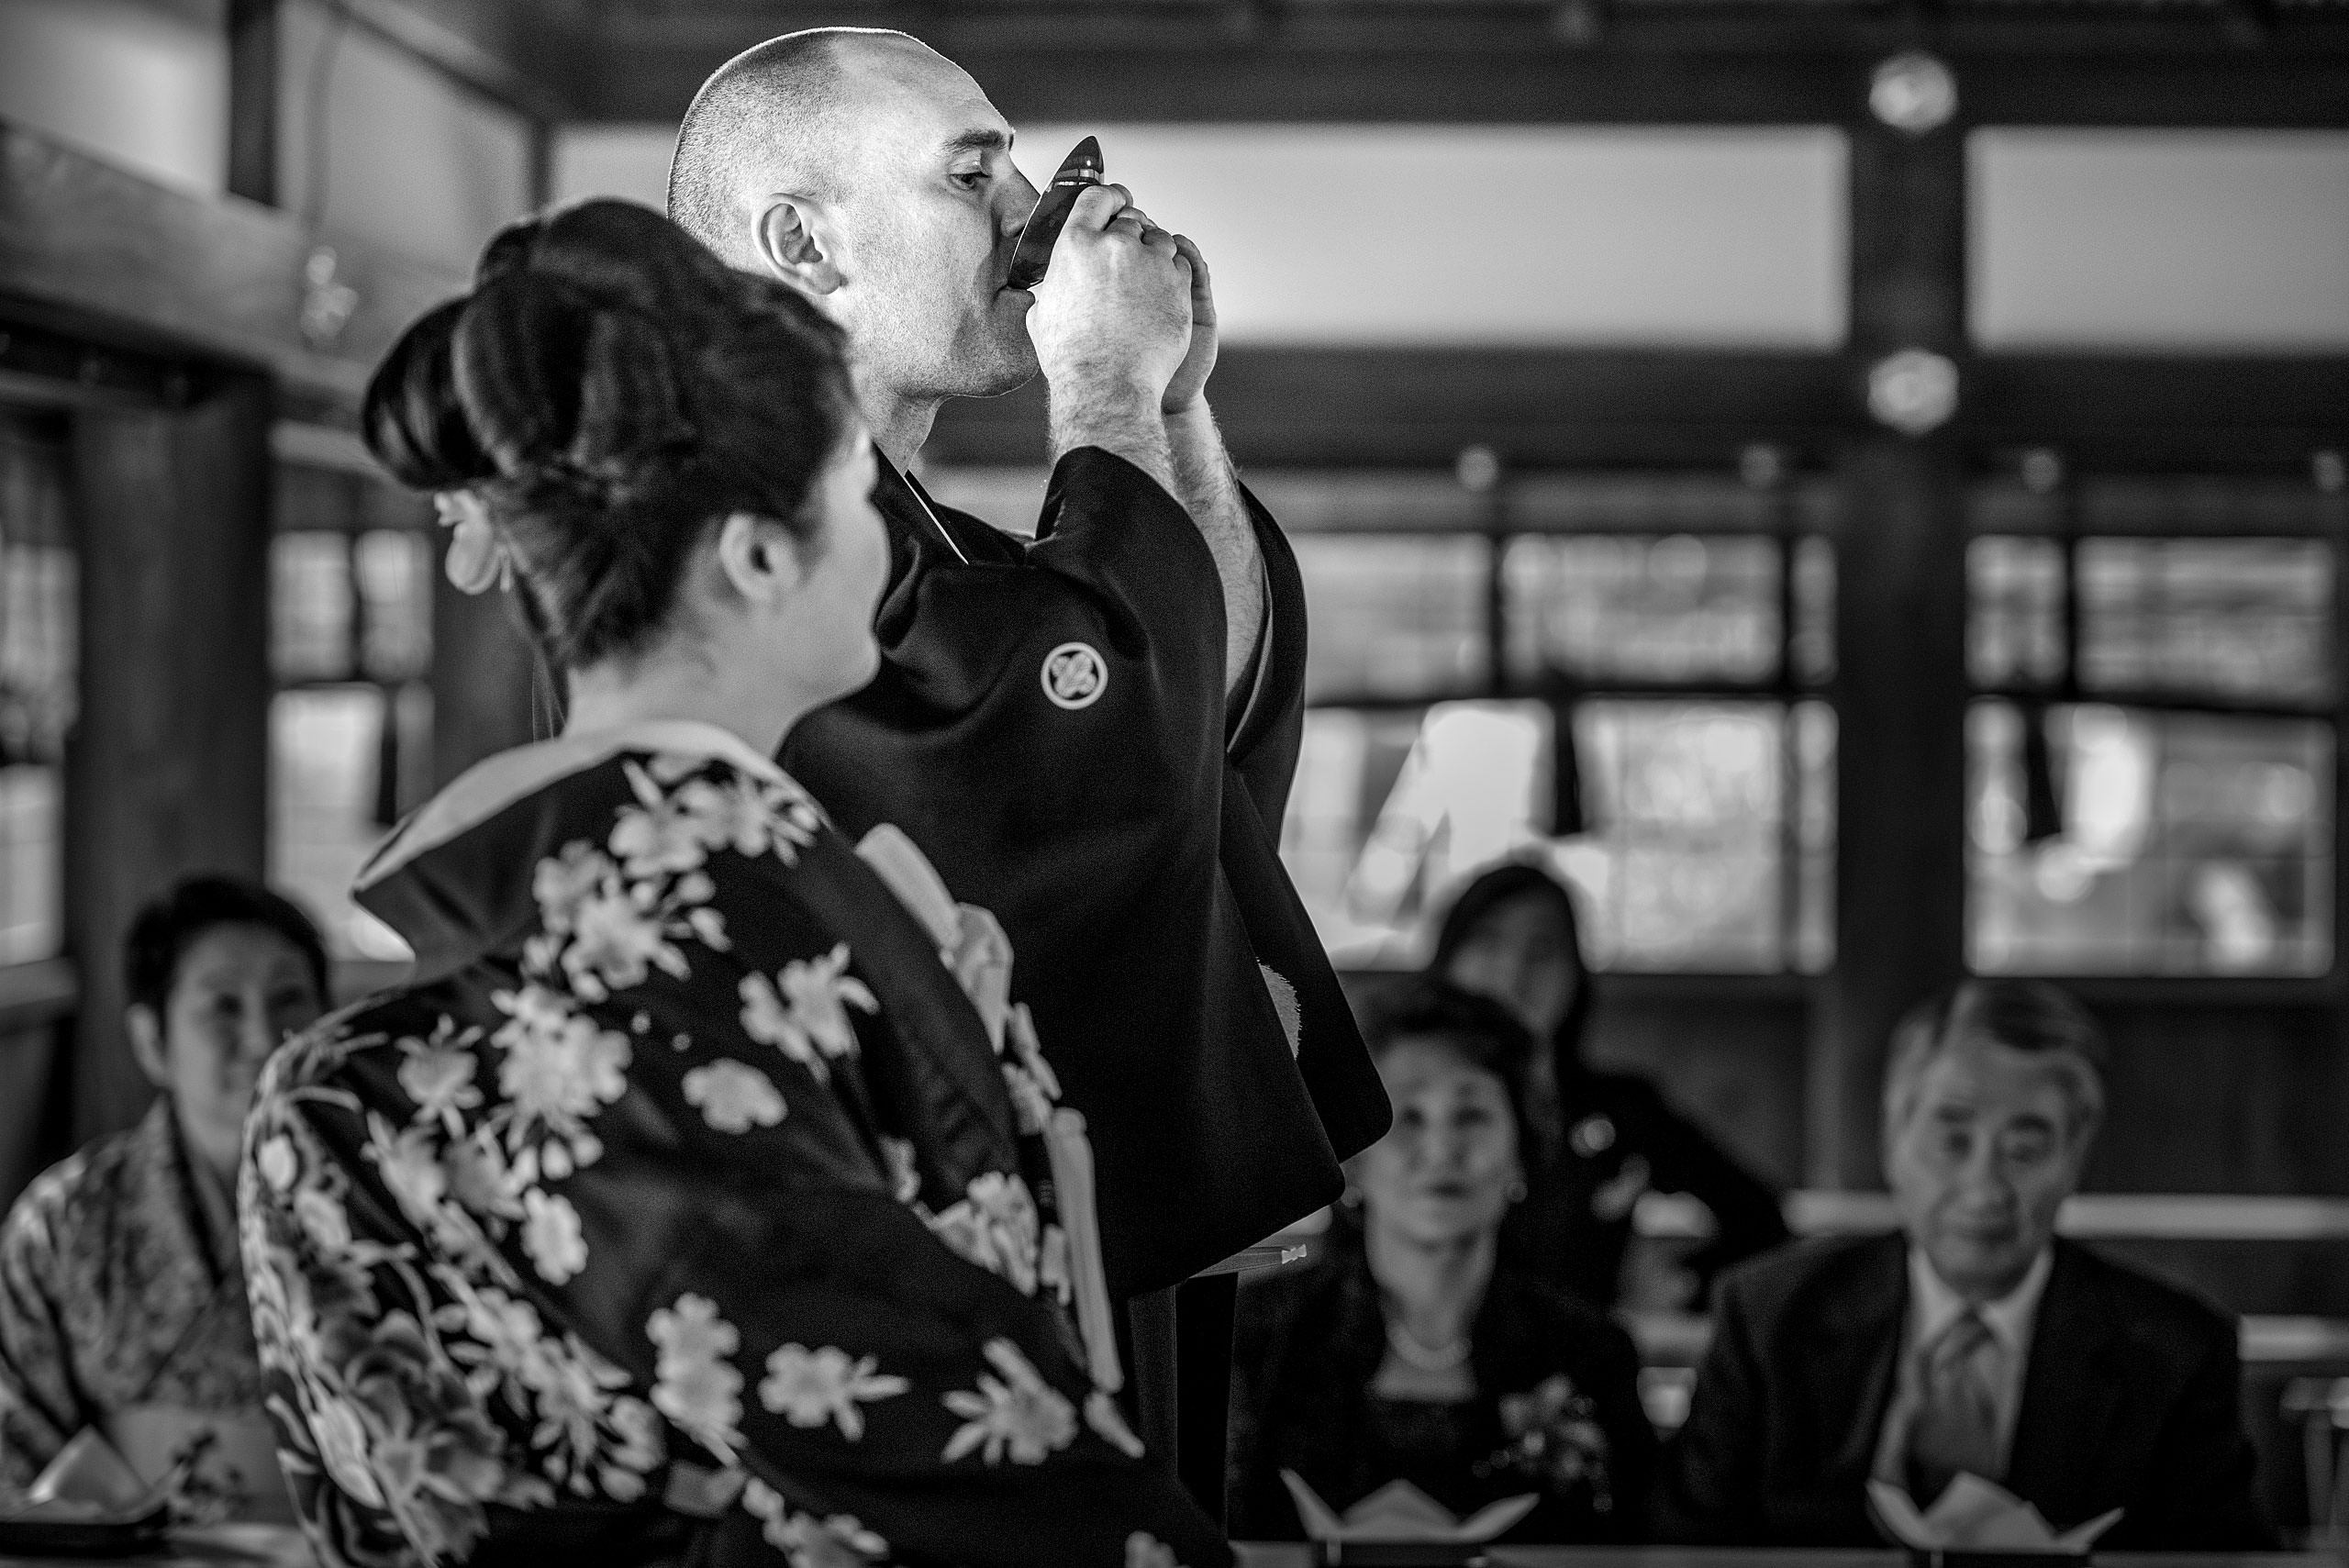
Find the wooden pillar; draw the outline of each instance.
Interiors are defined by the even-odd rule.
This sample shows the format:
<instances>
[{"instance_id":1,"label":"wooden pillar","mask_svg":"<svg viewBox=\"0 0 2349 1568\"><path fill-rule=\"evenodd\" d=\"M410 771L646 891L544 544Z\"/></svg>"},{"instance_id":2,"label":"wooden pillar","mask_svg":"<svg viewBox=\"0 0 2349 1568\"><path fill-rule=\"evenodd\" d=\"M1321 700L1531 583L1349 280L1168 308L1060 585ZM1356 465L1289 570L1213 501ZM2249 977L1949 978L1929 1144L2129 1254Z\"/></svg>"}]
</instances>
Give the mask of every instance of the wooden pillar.
<instances>
[{"instance_id":1,"label":"wooden pillar","mask_svg":"<svg viewBox=\"0 0 2349 1568\"><path fill-rule=\"evenodd\" d=\"M1891 1026L1911 1004L1962 973L1965 879L1965 562L1963 466L1948 425L1925 435L1902 434L1869 417L1857 423L1837 459L1843 497L1838 625L1838 960L1814 1027L1809 1077L1808 1181L1824 1187L1870 1187L1880 1183L1879 1103L1885 1050ZM1912 135L1863 117L1851 125L1852 342L1855 399L1865 399L1869 369L1895 351L1923 349L1965 366L1965 170L1961 124Z\"/></svg>"},{"instance_id":2,"label":"wooden pillar","mask_svg":"<svg viewBox=\"0 0 2349 1568\"><path fill-rule=\"evenodd\" d=\"M123 1039L122 939L138 906L179 876L204 869L260 876L265 862L271 387L260 375L217 374L184 406L85 410L73 420L73 509L80 555L82 703L69 761L66 855L69 945L80 966L82 991L72 1070L74 1142L129 1124L150 1097Z\"/></svg>"},{"instance_id":3,"label":"wooden pillar","mask_svg":"<svg viewBox=\"0 0 2349 1568\"><path fill-rule=\"evenodd\" d=\"M228 16L229 51L229 123L228 190L233 195L271 206L278 205L278 150L280 84L280 0L231 0Z\"/></svg>"}]
</instances>

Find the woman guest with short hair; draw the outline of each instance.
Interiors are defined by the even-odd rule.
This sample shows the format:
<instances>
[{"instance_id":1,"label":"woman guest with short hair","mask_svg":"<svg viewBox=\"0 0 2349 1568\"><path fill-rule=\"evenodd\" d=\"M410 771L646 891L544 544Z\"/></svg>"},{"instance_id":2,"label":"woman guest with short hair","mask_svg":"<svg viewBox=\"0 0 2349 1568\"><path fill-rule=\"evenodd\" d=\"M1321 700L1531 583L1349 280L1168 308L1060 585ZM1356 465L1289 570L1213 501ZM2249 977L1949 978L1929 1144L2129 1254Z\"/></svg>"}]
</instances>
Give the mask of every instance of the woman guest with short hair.
<instances>
[{"instance_id":1,"label":"woman guest with short hair","mask_svg":"<svg viewBox=\"0 0 2349 1568\"><path fill-rule=\"evenodd\" d=\"M1396 1113L1391 1132L1352 1163L1354 1185L1318 1261L1244 1287L1235 1345L1230 1494L1236 1535L1301 1540L1301 1520L1283 1473L1293 1473L1340 1513L1393 1480L1408 1481L1461 1517L1501 1499L1531 1494L1537 1506L1501 1539L1518 1541L1616 1542L1643 1540L1656 1440L1637 1395L1637 1352L1620 1326L1502 1260L1497 1239L1505 1212L1524 1195L1518 1073L1530 1047L1523 1029L1494 1002L1421 978L1388 995L1365 1031Z\"/></svg>"},{"instance_id":2,"label":"woman guest with short hair","mask_svg":"<svg viewBox=\"0 0 2349 1568\"><path fill-rule=\"evenodd\" d=\"M1525 1064L1526 1146L1530 1195L1504 1231L1507 1250L1523 1266L1598 1307L1701 1307L1717 1272L1788 1240L1778 1195L1676 1110L1644 1077L1595 1069L1583 1055L1594 990L1581 948L1574 898L1564 885L1542 867L1517 862L1485 872L1462 892L1443 918L1428 972L1506 1005L1530 1029L1534 1046ZM1684 1274L1657 1299L1624 1300L1623 1281L1638 1201L1649 1191L1693 1195L1710 1212L1714 1234L1681 1263Z\"/></svg>"},{"instance_id":3,"label":"woman guest with short hair","mask_svg":"<svg viewBox=\"0 0 2349 1568\"><path fill-rule=\"evenodd\" d=\"M1146 1463L1112 1396L1120 1376L1089 1199L1090 1151L1020 1008L1008 1005L1010 951L994 918L954 901L910 840L885 827L854 848L772 756L802 716L868 682L888 553L840 331L788 286L732 272L655 213L605 200L534 219L492 242L473 295L414 327L371 388L367 421L376 455L417 487L452 492L458 575L480 587L511 574L532 628L569 690L563 735L482 762L407 820L362 874L356 896L414 948L415 978L288 1045L264 1079L250 1125L241 1195L255 1316L286 1473L312 1542L325 1563L756 1562L1222 1568L1230 1551L1164 1467Z\"/></svg>"},{"instance_id":4,"label":"woman guest with short hair","mask_svg":"<svg viewBox=\"0 0 2349 1568\"><path fill-rule=\"evenodd\" d=\"M325 1010L328 960L316 928L291 901L243 879L206 874L184 880L138 913L126 941L127 1028L135 1060L160 1094L136 1127L95 1142L38 1178L13 1208L0 1235L0 1486L23 1487L83 1429L95 1429L150 1480L161 1480L174 1455L210 1437L195 1479L228 1513L291 1519L270 1443L235 1225L234 1191L242 1128L264 1060L288 1034L308 1026Z\"/></svg>"}]
</instances>

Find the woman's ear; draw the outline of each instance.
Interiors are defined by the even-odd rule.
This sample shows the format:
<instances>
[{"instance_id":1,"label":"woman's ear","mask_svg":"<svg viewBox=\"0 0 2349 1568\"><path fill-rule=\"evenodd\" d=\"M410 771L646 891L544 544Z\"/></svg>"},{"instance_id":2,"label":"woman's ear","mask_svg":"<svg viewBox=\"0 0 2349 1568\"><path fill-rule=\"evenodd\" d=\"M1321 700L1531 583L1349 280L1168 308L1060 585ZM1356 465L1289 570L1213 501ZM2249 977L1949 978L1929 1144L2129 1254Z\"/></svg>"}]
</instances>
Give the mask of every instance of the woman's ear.
<instances>
[{"instance_id":1,"label":"woman's ear","mask_svg":"<svg viewBox=\"0 0 2349 1568\"><path fill-rule=\"evenodd\" d=\"M716 564L732 590L751 605L769 608L792 597L805 583L807 573L807 547L779 524L746 512L735 512L723 520L716 539Z\"/></svg>"},{"instance_id":2,"label":"woman's ear","mask_svg":"<svg viewBox=\"0 0 2349 1568\"><path fill-rule=\"evenodd\" d=\"M153 1008L142 1003L133 1003L126 1008L125 1018L134 1060L147 1080L157 1088L168 1089L170 1085L169 1069L163 1046L161 1021Z\"/></svg>"},{"instance_id":3,"label":"woman's ear","mask_svg":"<svg viewBox=\"0 0 2349 1568\"><path fill-rule=\"evenodd\" d=\"M818 205L801 195L776 195L760 213L754 226L754 248L762 264L771 274L815 297L836 292L843 283L835 247L827 238L828 221Z\"/></svg>"}]
</instances>

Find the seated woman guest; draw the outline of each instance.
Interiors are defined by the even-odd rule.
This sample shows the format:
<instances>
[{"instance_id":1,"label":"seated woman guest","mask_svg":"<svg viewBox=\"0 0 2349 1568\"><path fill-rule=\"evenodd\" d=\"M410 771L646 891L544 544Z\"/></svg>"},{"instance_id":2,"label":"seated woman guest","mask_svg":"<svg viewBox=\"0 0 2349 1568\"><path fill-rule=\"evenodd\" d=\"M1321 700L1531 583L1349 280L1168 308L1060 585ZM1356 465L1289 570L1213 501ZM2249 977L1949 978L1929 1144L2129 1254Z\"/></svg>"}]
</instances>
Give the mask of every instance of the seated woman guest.
<instances>
[{"instance_id":1,"label":"seated woman guest","mask_svg":"<svg viewBox=\"0 0 2349 1568\"><path fill-rule=\"evenodd\" d=\"M1629 1541L1642 1539L1656 1443L1636 1392L1637 1356L1626 1333L1605 1317L1500 1261L1497 1238L1505 1211L1524 1194L1517 1075L1530 1046L1523 1029L1497 1005L1439 982L1417 980L1388 998L1366 1032L1394 1106L1393 1129L1353 1162L1360 1218L1350 1204L1331 1229L1326 1254L1308 1268L1278 1273L1242 1291L1235 1343L1230 1489L1234 1532L1245 1538L1302 1539L1286 1471L1340 1512L1394 1480L1408 1481L1461 1517L1503 1498L1533 1494L1538 1505L1501 1539L1520 1541Z\"/></svg>"},{"instance_id":2,"label":"seated woman guest","mask_svg":"<svg viewBox=\"0 0 2349 1568\"><path fill-rule=\"evenodd\" d=\"M328 994L327 962L318 932L291 902L248 881L209 875L187 878L139 912L127 940L127 1029L136 1061L160 1094L135 1128L96 1141L39 1178L13 1208L0 1235L0 1486L22 1488L83 1428L97 1429L150 1480L161 1479L178 1453L202 1449L195 1481L228 1511L255 1518L291 1518L271 1451L235 1226L234 1184L243 1124L264 1058L288 1035L317 1019Z\"/></svg>"},{"instance_id":3,"label":"seated woman guest","mask_svg":"<svg viewBox=\"0 0 2349 1568\"><path fill-rule=\"evenodd\" d=\"M1527 1026L1536 1045L1525 1065L1527 1197L1503 1232L1509 1255L1528 1269L1602 1308L1619 1304L1637 1200L1647 1191L1690 1195L1704 1204L1715 1221L1712 1238L1685 1261L1686 1275L1665 1287L1665 1297L1626 1304L1672 1307L1700 1304L1716 1272L1787 1240L1778 1195L1671 1106L1645 1078L1595 1070L1583 1058L1584 1035L1593 999L1572 896L1560 882L1538 866L1511 862L1475 878L1452 905L1442 925L1429 972L1504 1004Z\"/></svg>"},{"instance_id":4,"label":"seated woman guest","mask_svg":"<svg viewBox=\"0 0 2349 1568\"><path fill-rule=\"evenodd\" d=\"M857 851L771 758L799 717L869 680L887 554L838 330L788 287L729 272L660 217L618 202L589 202L502 235L470 300L419 322L371 388L368 428L377 455L410 484L475 495L459 509L462 574L502 557L569 698L565 733L478 765L406 822L362 874L357 896L411 942L415 979L287 1046L262 1082L240 1191L254 1312L285 1470L314 1546L326 1563L687 1560L1220 1568L1230 1551L1165 1469L1146 1463L1111 1395L1120 1381L1088 1200L1089 1152L1021 1011L1004 1005L1009 955L991 917L954 904L907 840L882 828Z\"/></svg>"}]
</instances>

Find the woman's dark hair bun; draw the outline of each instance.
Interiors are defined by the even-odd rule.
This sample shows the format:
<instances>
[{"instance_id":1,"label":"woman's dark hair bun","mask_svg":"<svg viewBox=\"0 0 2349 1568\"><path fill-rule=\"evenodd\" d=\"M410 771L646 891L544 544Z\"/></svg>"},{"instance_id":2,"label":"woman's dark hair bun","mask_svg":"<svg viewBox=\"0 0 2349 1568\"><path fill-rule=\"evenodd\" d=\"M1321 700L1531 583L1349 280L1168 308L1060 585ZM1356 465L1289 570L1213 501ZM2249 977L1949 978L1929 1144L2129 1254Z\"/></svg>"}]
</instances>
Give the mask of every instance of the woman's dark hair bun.
<instances>
[{"instance_id":1,"label":"woman's dark hair bun","mask_svg":"<svg viewBox=\"0 0 2349 1568\"><path fill-rule=\"evenodd\" d=\"M406 329L372 377L362 400L362 428L370 451L393 477L414 489L436 491L464 488L490 476L495 466L474 436L454 384L452 357L454 334L471 301L460 298L437 306Z\"/></svg>"},{"instance_id":2,"label":"woman's dark hair bun","mask_svg":"<svg viewBox=\"0 0 2349 1568\"><path fill-rule=\"evenodd\" d=\"M788 286L730 270L682 229L643 206L599 199L507 226L484 249L473 295L421 317L395 346L368 389L367 440L389 471L418 489L474 488L486 497L521 576L526 617L553 662L572 668L632 651L668 618L687 555L711 525L738 510L771 519L805 536L807 500L815 479L839 450L853 417L842 332Z\"/></svg>"},{"instance_id":3,"label":"woman's dark hair bun","mask_svg":"<svg viewBox=\"0 0 2349 1568\"><path fill-rule=\"evenodd\" d=\"M690 445L694 431L669 346L655 324L631 308L607 305L560 280L520 270L498 278L476 293L458 328L454 345L454 380L473 433L500 477L535 490L570 487L585 503L622 506L640 487L658 481L658 464Z\"/></svg>"}]
</instances>

